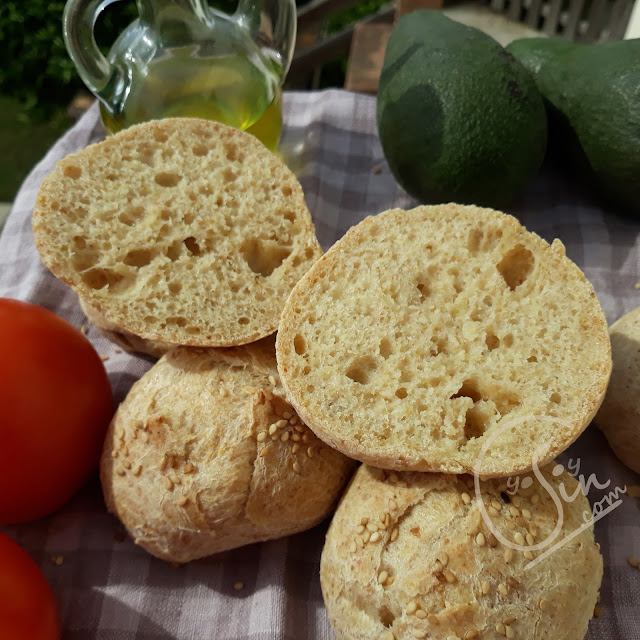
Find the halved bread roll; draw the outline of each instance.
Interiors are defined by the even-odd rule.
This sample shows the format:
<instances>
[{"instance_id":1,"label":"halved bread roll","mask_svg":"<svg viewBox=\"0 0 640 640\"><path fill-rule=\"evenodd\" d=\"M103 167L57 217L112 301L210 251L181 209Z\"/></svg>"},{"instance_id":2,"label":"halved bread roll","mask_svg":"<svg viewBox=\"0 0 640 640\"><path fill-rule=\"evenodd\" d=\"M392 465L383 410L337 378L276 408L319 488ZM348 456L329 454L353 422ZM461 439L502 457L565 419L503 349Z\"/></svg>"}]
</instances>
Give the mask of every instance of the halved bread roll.
<instances>
[{"instance_id":1,"label":"halved bread roll","mask_svg":"<svg viewBox=\"0 0 640 640\"><path fill-rule=\"evenodd\" d=\"M291 171L253 136L218 123L188 118L152 121L135 126L63 159L41 185L33 217L34 238L43 262L56 276L75 289L83 300L111 325L149 341L196 346L229 346L248 343L275 332L286 295L321 253L300 185Z\"/></svg>"},{"instance_id":2,"label":"halved bread roll","mask_svg":"<svg viewBox=\"0 0 640 640\"><path fill-rule=\"evenodd\" d=\"M390 211L368 218L350 230L296 285L284 309L277 339L278 368L288 397L302 418L319 437L347 455L381 468L454 473L478 472L483 478L507 475L530 469L535 459L542 465L570 445L591 421L604 396L611 369L610 344L605 317L590 283L566 255L561 241L550 244L524 228L515 218L489 209L451 204Z\"/></svg>"}]
</instances>

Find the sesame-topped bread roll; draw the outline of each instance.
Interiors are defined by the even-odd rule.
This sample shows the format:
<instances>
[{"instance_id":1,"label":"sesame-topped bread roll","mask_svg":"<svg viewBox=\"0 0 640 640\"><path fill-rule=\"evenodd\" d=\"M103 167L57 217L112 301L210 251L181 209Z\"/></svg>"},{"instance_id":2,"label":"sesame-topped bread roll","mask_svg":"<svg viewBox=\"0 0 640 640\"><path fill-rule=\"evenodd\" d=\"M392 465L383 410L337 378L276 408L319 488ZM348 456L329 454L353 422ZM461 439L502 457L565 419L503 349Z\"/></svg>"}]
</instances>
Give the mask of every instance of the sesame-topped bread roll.
<instances>
[{"instance_id":1,"label":"sesame-topped bread roll","mask_svg":"<svg viewBox=\"0 0 640 640\"><path fill-rule=\"evenodd\" d=\"M285 536L310 528L329 515L355 463L316 438L285 400L277 376L273 338L250 345L226 350L177 348L165 355L134 386L118 410L107 433L101 464L101 479L108 510L119 517L136 543L160 559L181 563L254 542Z\"/></svg>"},{"instance_id":2,"label":"sesame-topped bread roll","mask_svg":"<svg viewBox=\"0 0 640 640\"><path fill-rule=\"evenodd\" d=\"M331 522L322 556L320 577L324 600L337 640L494 640L583 639L596 603L604 565L591 527L584 527L584 514L590 514L589 505L575 479L565 471L556 475L552 465L536 472L544 477L546 488L533 474L519 478L519 484L496 479L480 482L480 502L475 494L473 477L436 474L388 472L363 465L356 473ZM571 503L563 499L562 484L566 495L576 497ZM565 543L542 557L557 543ZM561 517L553 498L562 506Z\"/></svg>"},{"instance_id":3,"label":"sesame-topped bread roll","mask_svg":"<svg viewBox=\"0 0 640 640\"><path fill-rule=\"evenodd\" d=\"M197 346L229 346L249 343L275 332L285 299L297 281L322 253L298 180L279 158L249 134L212 121L186 118L172 118L138 124L62 160L41 185L33 217L34 240L46 267L73 288L103 322L107 332L118 328L142 338L135 346L144 348L144 341Z\"/></svg>"},{"instance_id":4,"label":"sesame-topped bread roll","mask_svg":"<svg viewBox=\"0 0 640 640\"><path fill-rule=\"evenodd\" d=\"M381 468L452 473L478 472L483 477L503 476L531 469L535 458L541 464L552 459L572 443L591 421L603 398L611 370L610 344L605 317L592 287L577 266L567 258L561 241L550 244L525 229L515 218L489 209L450 204L388 211L362 221L333 246L297 284L284 307L277 339L278 368L289 400L312 430L325 442L352 457Z\"/></svg>"}]
</instances>

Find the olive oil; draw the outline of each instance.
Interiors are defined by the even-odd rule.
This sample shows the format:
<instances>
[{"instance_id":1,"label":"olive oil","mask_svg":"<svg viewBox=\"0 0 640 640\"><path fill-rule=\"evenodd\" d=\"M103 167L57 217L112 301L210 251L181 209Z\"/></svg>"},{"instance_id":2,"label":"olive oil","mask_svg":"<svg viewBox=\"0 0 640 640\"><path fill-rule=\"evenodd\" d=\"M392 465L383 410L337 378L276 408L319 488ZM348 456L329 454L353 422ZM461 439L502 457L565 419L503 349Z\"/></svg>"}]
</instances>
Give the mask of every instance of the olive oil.
<instances>
[{"instance_id":1,"label":"olive oil","mask_svg":"<svg viewBox=\"0 0 640 640\"><path fill-rule=\"evenodd\" d=\"M245 56L235 55L203 58L197 57L191 47L174 50L166 57L153 60L147 67L144 76L137 66L132 71L131 89L122 104L112 112L101 105L102 118L107 130L114 133L135 123L166 117L194 117L215 120L252 133L272 150L276 148L282 128L281 93L277 76L263 65L259 66Z\"/></svg>"}]
</instances>

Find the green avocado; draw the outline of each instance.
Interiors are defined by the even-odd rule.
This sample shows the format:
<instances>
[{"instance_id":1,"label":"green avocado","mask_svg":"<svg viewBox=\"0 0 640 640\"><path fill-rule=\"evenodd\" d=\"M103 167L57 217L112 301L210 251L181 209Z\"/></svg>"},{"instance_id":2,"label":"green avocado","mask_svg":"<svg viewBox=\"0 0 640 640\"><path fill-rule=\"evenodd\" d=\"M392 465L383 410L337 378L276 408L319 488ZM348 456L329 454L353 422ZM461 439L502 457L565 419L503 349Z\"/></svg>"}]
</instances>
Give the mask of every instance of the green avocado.
<instances>
[{"instance_id":1,"label":"green avocado","mask_svg":"<svg viewBox=\"0 0 640 640\"><path fill-rule=\"evenodd\" d=\"M548 55L540 65L535 76L538 87L550 106L550 116L560 121L564 136L562 141L572 146L575 140L579 152L572 157L579 167L586 166L600 190L609 200L630 213L640 216L640 39L588 45L558 46L555 55ZM537 46L535 38L534 44L523 41L512 43L511 50L527 64Z\"/></svg>"},{"instance_id":2,"label":"green avocado","mask_svg":"<svg viewBox=\"0 0 640 640\"><path fill-rule=\"evenodd\" d=\"M506 50L513 54L525 68L527 68L531 73L536 74L540 71L541 67L558 55L564 53L577 47L582 46L567 40L563 40L558 38L549 38L542 37L538 38L527 38L516 40L506 46Z\"/></svg>"},{"instance_id":3,"label":"green avocado","mask_svg":"<svg viewBox=\"0 0 640 640\"><path fill-rule=\"evenodd\" d=\"M396 179L407 192L420 201L434 203L454 201L460 203L500 207L514 200L537 172L545 154L547 125L544 103L530 73L509 53L490 37L480 31L454 22L437 11L423 10L404 15L397 23L387 45L377 101L377 126L384 154Z\"/></svg>"}]
</instances>

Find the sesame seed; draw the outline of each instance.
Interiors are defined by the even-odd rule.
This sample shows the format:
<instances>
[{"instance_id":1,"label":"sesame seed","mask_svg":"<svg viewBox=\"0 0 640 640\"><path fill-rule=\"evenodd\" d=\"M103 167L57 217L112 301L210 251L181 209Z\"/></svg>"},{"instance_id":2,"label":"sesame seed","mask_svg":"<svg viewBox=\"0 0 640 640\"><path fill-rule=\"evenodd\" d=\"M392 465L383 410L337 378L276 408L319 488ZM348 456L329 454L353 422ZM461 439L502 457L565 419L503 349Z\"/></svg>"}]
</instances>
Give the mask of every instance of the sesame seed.
<instances>
[{"instance_id":1,"label":"sesame seed","mask_svg":"<svg viewBox=\"0 0 640 640\"><path fill-rule=\"evenodd\" d=\"M300 425L295 425L297 426L294 426L295 431L296 431L299 433L303 433L305 429L304 428L304 427Z\"/></svg>"},{"instance_id":2,"label":"sesame seed","mask_svg":"<svg viewBox=\"0 0 640 640\"><path fill-rule=\"evenodd\" d=\"M517 526L524 527L526 526L526 520L521 516L516 516L514 519L514 521Z\"/></svg>"},{"instance_id":3,"label":"sesame seed","mask_svg":"<svg viewBox=\"0 0 640 640\"><path fill-rule=\"evenodd\" d=\"M477 629L473 628L466 632L464 636L464 640L475 640L479 638L479 633Z\"/></svg>"},{"instance_id":4,"label":"sesame seed","mask_svg":"<svg viewBox=\"0 0 640 640\"><path fill-rule=\"evenodd\" d=\"M413 637L418 639L422 639L426 638L426 633L423 631L419 629L413 629L412 632Z\"/></svg>"},{"instance_id":5,"label":"sesame seed","mask_svg":"<svg viewBox=\"0 0 640 640\"><path fill-rule=\"evenodd\" d=\"M292 447L292 452L294 455L298 451L300 447L299 444L295 443Z\"/></svg>"},{"instance_id":6,"label":"sesame seed","mask_svg":"<svg viewBox=\"0 0 640 640\"><path fill-rule=\"evenodd\" d=\"M429 613L427 616L427 621L431 624L436 624L438 623L438 619L436 615L432 613Z\"/></svg>"},{"instance_id":7,"label":"sesame seed","mask_svg":"<svg viewBox=\"0 0 640 640\"><path fill-rule=\"evenodd\" d=\"M527 509L522 509L522 515L525 519L530 520L532 516L531 512Z\"/></svg>"},{"instance_id":8,"label":"sesame seed","mask_svg":"<svg viewBox=\"0 0 640 640\"><path fill-rule=\"evenodd\" d=\"M593 615L595 618L599 618L602 614L602 609L599 603L594 606L594 610Z\"/></svg>"},{"instance_id":9,"label":"sesame seed","mask_svg":"<svg viewBox=\"0 0 640 640\"><path fill-rule=\"evenodd\" d=\"M396 484L398 487L405 488L408 486L407 482L403 480L398 480L398 481Z\"/></svg>"},{"instance_id":10,"label":"sesame seed","mask_svg":"<svg viewBox=\"0 0 640 640\"><path fill-rule=\"evenodd\" d=\"M507 638L511 639L515 638L515 633L513 629L509 626L505 626L505 634Z\"/></svg>"},{"instance_id":11,"label":"sesame seed","mask_svg":"<svg viewBox=\"0 0 640 640\"><path fill-rule=\"evenodd\" d=\"M286 420L289 420L292 416L294 414L290 413L292 412L286 411L282 413L282 417Z\"/></svg>"},{"instance_id":12,"label":"sesame seed","mask_svg":"<svg viewBox=\"0 0 640 640\"><path fill-rule=\"evenodd\" d=\"M244 587L244 583L239 581L239 582L234 583L233 588L237 591L242 590Z\"/></svg>"},{"instance_id":13,"label":"sesame seed","mask_svg":"<svg viewBox=\"0 0 640 640\"><path fill-rule=\"evenodd\" d=\"M483 533L481 532L479 533L478 533L475 539L477 545L483 547L486 543L486 539Z\"/></svg>"},{"instance_id":14,"label":"sesame seed","mask_svg":"<svg viewBox=\"0 0 640 640\"><path fill-rule=\"evenodd\" d=\"M111 453L111 455L113 458L117 458L119 456L119 452L117 450L113 450Z\"/></svg>"},{"instance_id":15,"label":"sesame seed","mask_svg":"<svg viewBox=\"0 0 640 640\"><path fill-rule=\"evenodd\" d=\"M87 331L87 329L86 325L82 325L80 329L81 333L84 335L86 335Z\"/></svg>"},{"instance_id":16,"label":"sesame seed","mask_svg":"<svg viewBox=\"0 0 640 640\"><path fill-rule=\"evenodd\" d=\"M168 491L172 491L174 487L174 484L170 477L165 477L165 486Z\"/></svg>"},{"instance_id":17,"label":"sesame seed","mask_svg":"<svg viewBox=\"0 0 640 640\"><path fill-rule=\"evenodd\" d=\"M535 505L539 502L540 498L539 494L534 494L531 498L531 502L534 506Z\"/></svg>"},{"instance_id":18,"label":"sesame seed","mask_svg":"<svg viewBox=\"0 0 640 640\"><path fill-rule=\"evenodd\" d=\"M441 572L443 568L443 567L442 563L438 560L437 559L434 565L434 568L436 572Z\"/></svg>"},{"instance_id":19,"label":"sesame seed","mask_svg":"<svg viewBox=\"0 0 640 640\"><path fill-rule=\"evenodd\" d=\"M105 355L101 355L103 356L100 356L101 360L104 362L109 360L109 356Z\"/></svg>"},{"instance_id":20,"label":"sesame seed","mask_svg":"<svg viewBox=\"0 0 640 640\"><path fill-rule=\"evenodd\" d=\"M139 464L138 464L133 471L133 475L137 477L141 474L142 468L143 467Z\"/></svg>"},{"instance_id":21,"label":"sesame seed","mask_svg":"<svg viewBox=\"0 0 640 640\"><path fill-rule=\"evenodd\" d=\"M469 505L471 502L471 498L468 493L465 492L461 494L461 498L464 504Z\"/></svg>"},{"instance_id":22,"label":"sesame seed","mask_svg":"<svg viewBox=\"0 0 640 640\"><path fill-rule=\"evenodd\" d=\"M508 594L508 590L506 585L504 583L500 583L497 588L499 593L504 596L505 596Z\"/></svg>"},{"instance_id":23,"label":"sesame seed","mask_svg":"<svg viewBox=\"0 0 640 640\"><path fill-rule=\"evenodd\" d=\"M545 611L547 610L547 600L545 599L541 599L539 603L539 609L544 612Z\"/></svg>"},{"instance_id":24,"label":"sesame seed","mask_svg":"<svg viewBox=\"0 0 640 640\"><path fill-rule=\"evenodd\" d=\"M274 376L273 375L269 375L268 379L270 384L273 386L276 386L276 381Z\"/></svg>"},{"instance_id":25,"label":"sesame seed","mask_svg":"<svg viewBox=\"0 0 640 640\"><path fill-rule=\"evenodd\" d=\"M499 635L506 636L506 632L505 625L501 623L498 623L495 628L496 631Z\"/></svg>"},{"instance_id":26,"label":"sesame seed","mask_svg":"<svg viewBox=\"0 0 640 640\"><path fill-rule=\"evenodd\" d=\"M513 555L514 555L513 549L510 548L506 548L504 554L504 560L507 564L513 559Z\"/></svg>"},{"instance_id":27,"label":"sesame seed","mask_svg":"<svg viewBox=\"0 0 640 640\"><path fill-rule=\"evenodd\" d=\"M512 521L507 521L507 527L511 530L515 530L516 526Z\"/></svg>"},{"instance_id":28,"label":"sesame seed","mask_svg":"<svg viewBox=\"0 0 640 640\"><path fill-rule=\"evenodd\" d=\"M289 424L292 425L292 426L297 424L298 420L299 419L297 415L294 414L289 420Z\"/></svg>"},{"instance_id":29,"label":"sesame seed","mask_svg":"<svg viewBox=\"0 0 640 640\"><path fill-rule=\"evenodd\" d=\"M269 426L268 431L269 435L272 435L276 433L277 429L278 429L277 424L274 423Z\"/></svg>"},{"instance_id":30,"label":"sesame seed","mask_svg":"<svg viewBox=\"0 0 640 640\"><path fill-rule=\"evenodd\" d=\"M443 573L447 582L452 584L453 583L457 582L457 578L456 577L449 569L445 569Z\"/></svg>"},{"instance_id":31,"label":"sesame seed","mask_svg":"<svg viewBox=\"0 0 640 640\"><path fill-rule=\"evenodd\" d=\"M193 464L189 462L188 461L185 465L183 470L185 474L190 474L194 472L195 470L195 468Z\"/></svg>"},{"instance_id":32,"label":"sesame seed","mask_svg":"<svg viewBox=\"0 0 640 640\"><path fill-rule=\"evenodd\" d=\"M518 532L517 531L514 535L514 540L516 544L520 545L524 545L525 541L524 537L523 537L522 533Z\"/></svg>"},{"instance_id":33,"label":"sesame seed","mask_svg":"<svg viewBox=\"0 0 640 640\"><path fill-rule=\"evenodd\" d=\"M365 543L368 543L371 536L370 532L369 531L365 531L363 535L363 539Z\"/></svg>"},{"instance_id":34,"label":"sesame seed","mask_svg":"<svg viewBox=\"0 0 640 640\"><path fill-rule=\"evenodd\" d=\"M280 437L280 441L282 442L286 442L289 440L290 436L290 432L289 431L285 431Z\"/></svg>"},{"instance_id":35,"label":"sesame seed","mask_svg":"<svg viewBox=\"0 0 640 640\"><path fill-rule=\"evenodd\" d=\"M374 543L379 541L381 538L381 534L377 531L373 533L370 538L370 542Z\"/></svg>"},{"instance_id":36,"label":"sesame seed","mask_svg":"<svg viewBox=\"0 0 640 640\"><path fill-rule=\"evenodd\" d=\"M188 501L188 497L187 496L182 496L177 502L177 504L178 506L182 506L186 505Z\"/></svg>"},{"instance_id":37,"label":"sesame seed","mask_svg":"<svg viewBox=\"0 0 640 640\"><path fill-rule=\"evenodd\" d=\"M449 562L449 555L445 552L443 552L437 556L438 562L439 560L443 567L447 566Z\"/></svg>"},{"instance_id":38,"label":"sesame seed","mask_svg":"<svg viewBox=\"0 0 640 640\"><path fill-rule=\"evenodd\" d=\"M175 474L171 474L170 478L175 485L181 485L181 479Z\"/></svg>"},{"instance_id":39,"label":"sesame seed","mask_svg":"<svg viewBox=\"0 0 640 640\"><path fill-rule=\"evenodd\" d=\"M355 553L357 549L357 545L355 541L353 541L350 543L349 550L351 553Z\"/></svg>"},{"instance_id":40,"label":"sesame seed","mask_svg":"<svg viewBox=\"0 0 640 640\"><path fill-rule=\"evenodd\" d=\"M378 583L382 585L384 585L387 580L389 576L388 572L384 570L379 573L378 578Z\"/></svg>"},{"instance_id":41,"label":"sesame seed","mask_svg":"<svg viewBox=\"0 0 640 640\"><path fill-rule=\"evenodd\" d=\"M368 523L369 522L369 518L367 517L362 517L360 523L361 525L366 526Z\"/></svg>"},{"instance_id":42,"label":"sesame seed","mask_svg":"<svg viewBox=\"0 0 640 640\"><path fill-rule=\"evenodd\" d=\"M63 564L64 560L64 556L60 555L52 555L50 559L52 563L56 566L60 566Z\"/></svg>"},{"instance_id":43,"label":"sesame seed","mask_svg":"<svg viewBox=\"0 0 640 640\"><path fill-rule=\"evenodd\" d=\"M359 525L356 530L357 535L358 534L362 534L365 530L365 528L363 525Z\"/></svg>"},{"instance_id":44,"label":"sesame seed","mask_svg":"<svg viewBox=\"0 0 640 640\"><path fill-rule=\"evenodd\" d=\"M390 509L393 510L397 509L398 507L397 501L394 499L390 499L388 504Z\"/></svg>"},{"instance_id":45,"label":"sesame seed","mask_svg":"<svg viewBox=\"0 0 640 640\"><path fill-rule=\"evenodd\" d=\"M516 620L517 619L513 616L508 616L503 619L503 623L506 625L510 625L514 623Z\"/></svg>"},{"instance_id":46,"label":"sesame seed","mask_svg":"<svg viewBox=\"0 0 640 640\"><path fill-rule=\"evenodd\" d=\"M126 472L123 468L121 468L117 470L118 475L123 476L127 473Z\"/></svg>"},{"instance_id":47,"label":"sesame seed","mask_svg":"<svg viewBox=\"0 0 640 640\"><path fill-rule=\"evenodd\" d=\"M514 495L511 499L511 501L516 507L520 507L521 503L521 499L518 495Z\"/></svg>"},{"instance_id":48,"label":"sesame seed","mask_svg":"<svg viewBox=\"0 0 640 640\"><path fill-rule=\"evenodd\" d=\"M534 538L536 537L537 533L537 526L534 522L530 522L528 527L529 531Z\"/></svg>"},{"instance_id":49,"label":"sesame seed","mask_svg":"<svg viewBox=\"0 0 640 640\"><path fill-rule=\"evenodd\" d=\"M268 454L271 447L271 445L267 445L260 450L259 455L260 457L264 457Z\"/></svg>"},{"instance_id":50,"label":"sesame seed","mask_svg":"<svg viewBox=\"0 0 640 640\"><path fill-rule=\"evenodd\" d=\"M420 609L418 609L415 614L417 618L421 619L425 619L427 618L427 614L424 610Z\"/></svg>"},{"instance_id":51,"label":"sesame seed","mask_svg":"<svg viewBox=\"0 0 640 640\"><path fill-rule=\"evenodd\" d=\"M481 583L481 590L483 595L487 595L489 593L490 589L490 585L489 581L485 580L484 579Z\"/></svg>"},{"instance_id":52,"label":"sesame seed","mask_svg":"<svg viewBox=\"0 0 640 640\"><path fill-rule=\"evenodd\" d=\"M635 568L640 569L640 560L639 560L632 556L627 557L627 561L631 566Z\"/></svg>"},{"instance_id":53,"label":"sesame seed","mask_svg":"<svg viewBox=\"0 0 640 640\"><path fill-rule=\"evenodd\" d=\"M397 539L399 534L399 530L398 527L394 527L394 528L391 533L390 540L392 542L393 542Z\"/></svg>"},{"instance_id":54,"label":"sesame seed","mask_svg":"<svg viewBox=\"0 0 640 640\"><path fill-rule=\"evenodd\" d=\"M159 467L160 471L164 471L167 465L168 461L166 453L160 463Z\"/></svg>"},{"instance_id":55,"label":"sesame seed","mask_svg":"<svg viewBox=\"0 0 640 640\"><path fill-rule=\"evenodd\" d=\"M280 439L280 436L276 433L272 435L271 434L270 439L275 442Z\"/></svg>"},{"instance_id":56,"label":"sesame seed","mask_svg":"<svg viewBox=\"0 0 640 640\"><path fill-rule=\"evenodd\" d=\"M300 473L301 469L300 465L298 461L294 461L292 467L295 473Z\"/></svg>"},{"instance_id":57,"label":"sesame seed","mask_svg":"<svg viewBox=\"0 0 640 640\"><path fill-rule=\"evenodd\" d=\"M501 511L502 507L502 506L496 499L492 500L491 505L499 512Z\"/></svg>"},{"instance_id":58,"label":"sesame seed","mask_svg":"<svg viewBox=\"0 0 640 640\"><path fill-rule=\"evenodd\" d=\"M219 395L222 397L226 397L228 394L228 392L226 388L222 386L219 389Z\"/></svg>"},{"instance_id":59,"label":"sesame seed","mask_svg":"<svg viewBox=\"0 0 640 640\"><path fill-rule=\"evenodd\" d=\"M123 467L128 470L130 470L132 466L130 460L129 462L128 460L123 463Z\"/></svg>"},{"instance_id":60,"label":"sesame seed","mask_svg":"<svg viewBox=\"0 0 640 640\"><path fill-rule=\"evenodd\" d=\"M291 437L291 439L295 442L299 442L300 440L301 439L299 434L295 433L293 433Z\"/></svg>"},{"instance_id":61,"label":"sesame seed","mask_svg":"<svg viewBox=\"0 0 640 640\"><path fill-rule=\"evenodd\" d=\"M534 545L535 541L533 536L531 533L527 533L526 536L526 540L527 544L531 546Z\"/></svg>"},{"instance_id":62,"label":"sesame seed","mask_svg":"<svg viewBox=\"0 0 640 640\"><path fill-rule=\"evenodd\" d=\"M407 606L406 608L406 612L409 616L413 614L417 611L418 607L417 603L414 601L410 601Z\"/></svg>"},{"instance_id":63,"label":"sesame seed","mask_svg":"<svg viewBox=\"0 0 640 640\"><path fill-rule=\"evenodd\" d=\"M368 522L368 523L366 526L367 530L368 530L373 533L374 532L378 531L378 528L376 524L372 522Z\"/></svg>"},{"instance_id":64,"label":"sesame seed","mask_svg":"<svg viewBox=\"0 0 640 640\"><path fill-rule=\"evenodd\" d=\"M277 428L283 428L288 425L288 421L283 419L280 419L275 423Z\"/></svg>"},{"instance_id":65,"label":"sesame seed","mask_svg":"<svg viewBox=\"0 0 640 640\"><path fill-rule=\"evenodd\" d=\"M310 440L310 435L305 433L302 437L302 441L305 443L308 443Z\"/></svg>"},{"instance_id":66,"label":"sesame seed","mask_svg":"<svg viewBox=\"0 0 640 640\"><path fill-rule=\"evenodd\" d=\"M515 588L518 587L518 582L513 578L509 576L506 580L508 586Z\"/></svg>"},{"instance_id":67,"label":"sesame seed","mask_svg":"<svg viewBox=\"0 0 640 640\"><path fill-rule=\"evenodd\" d=\"M519 516L520 514L519 510L516 507L512 505L510 505L509 508L509 513L513 516Z\"/></svg>"},{"instance_id":68,"label":"sesame seed","mask_svg":"<svg viewBox=\"0 0 640 640\"><path fill-rule=\"evenodd\" d=\"M499 511L492 506L489 506L488 508L488 512L491 516L495 516L494 517L499 515Z\"/></svg>"}]
</instances>

